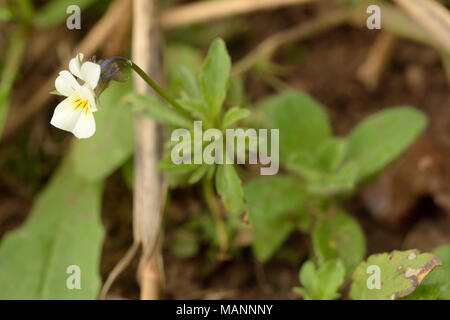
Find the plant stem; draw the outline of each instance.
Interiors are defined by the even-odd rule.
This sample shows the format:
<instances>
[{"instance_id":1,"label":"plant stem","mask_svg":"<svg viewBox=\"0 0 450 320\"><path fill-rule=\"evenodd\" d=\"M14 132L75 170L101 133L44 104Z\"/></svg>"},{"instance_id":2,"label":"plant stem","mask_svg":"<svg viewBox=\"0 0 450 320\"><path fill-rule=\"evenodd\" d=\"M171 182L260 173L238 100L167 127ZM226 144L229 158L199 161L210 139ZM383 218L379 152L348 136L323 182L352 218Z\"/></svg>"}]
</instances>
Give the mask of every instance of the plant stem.
<instances>
[{"instance_id":1,"label":"plant stem","mask_svg":"<svg viewBox=\"0 0 450 320\"><path fill-rule=\"evenodd\" d=\"M182 106L165 91L142 69L139 66L129 59L120 56L116 56L108 59L101 64L102 69L115 62L119 61L124 63L130 66L149 86L160 96L174 107L174 108L183 113L186 113Z\"/></svg>"},{"instance_id":2,"label":"plant stem","mask_svg":"<svg viewBox=\"0 0 450 320\"><path fill-rule=\"evenodd\" d=\"M226 230L224 221L222 217L220 208L217 201L216 196L214 192L213 179L203 179L202 188L203 186L203 195L207 205L214 217L216 225L220 251L221 254L225 254L228 249L228 238Z\"/></svg>"},{"instance_id":3,"label":"plant stem","mask_svg":"<svg viewBox=\"0 0 450 320\"><path fill-rule=\"evenodd\" d=\"M128 61L128 62L133 70L159 95L176 109L184 114L186 112L185 111L181 105L167 93L154 81L137 65L133 62L129 60Z\"/></svg>"}]
</instances>

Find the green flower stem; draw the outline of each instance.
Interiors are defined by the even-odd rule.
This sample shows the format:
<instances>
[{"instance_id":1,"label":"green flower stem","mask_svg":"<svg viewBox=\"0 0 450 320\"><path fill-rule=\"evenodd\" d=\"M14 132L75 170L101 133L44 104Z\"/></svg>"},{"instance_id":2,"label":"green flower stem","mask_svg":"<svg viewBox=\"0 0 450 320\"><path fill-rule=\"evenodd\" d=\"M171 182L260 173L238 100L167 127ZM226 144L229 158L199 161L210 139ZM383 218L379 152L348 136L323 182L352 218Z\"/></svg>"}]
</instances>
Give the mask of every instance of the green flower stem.
<instances>
[{"instance_id":1,"label":"green flower stem","mask_svg":"<svg viewBox=\"0 0 450 320\"><path fill-rule=\"evenodd\" d=\"M181 105L167 93L154 81L143 71L140 67L130 60L128 60L128 63L135 72L160 96L169 103L176 109L184 114L186 112L185 111Z\"/></svg>"},{"instance_id":2,"label":"green flower stem","mask_svg":"<svg viewBox=\"0 0 450 320\"><path fill-rule=\"evenodd\" d=\"M175 109L183 114L186 114L186 110L173 98L165 91L143 70L131 60L120 56L117 56L110 58L105 61L101 64L102 69L113 63L118 62L124 63L129 66L160 96L174 107Z\"/></svg>"},{"instance_id":3,"label":"green flower stem","mask_svg":"<svg viewBox=\"0 0 450 320\"><path fill-rule=\"evenodd\" d=\"M228 249L228 238L225 225L217 199L214 190L213 179L204 178L202 183L203 191L203 195L207 205L213 216L215 220L216 225L220 251L221 254L224 255Z\"/></svg>"}]
</instances>

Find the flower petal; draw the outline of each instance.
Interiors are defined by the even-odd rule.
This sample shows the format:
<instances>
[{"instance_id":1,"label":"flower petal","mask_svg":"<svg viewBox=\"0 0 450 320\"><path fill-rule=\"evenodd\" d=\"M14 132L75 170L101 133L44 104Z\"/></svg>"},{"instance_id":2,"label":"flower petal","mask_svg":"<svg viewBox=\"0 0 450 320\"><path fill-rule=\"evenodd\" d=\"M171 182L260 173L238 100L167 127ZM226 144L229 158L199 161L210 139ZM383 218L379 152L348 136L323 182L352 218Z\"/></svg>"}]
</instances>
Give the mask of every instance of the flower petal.
<instances>
[{"instance_id":1,"label":"flower petal","mask_svg":"<svg viewBox=\"0 0 450 320\"><path fill-rule=\"evenodd\" d=\"M80 52L77 56L70 60L69 65L69 69L71 73L79 78L81 78L81 63L84 57L85 56L81 53Z\"/></svg>"},{"instance_id":2,"label":"flower petal","mask_svg":"<svg viewBox=\"0 0 450 320\"><path fill-rule=\"evenodd\" d=\"M87 85L82 85L84 86L81 86L79 93L83 100L87 100L89 101L89 105L91 112L95 112L99 111L97 109L95 95L92 91Z\"/></svg>"},{"instance_id":3,"label":"flower petal","mask_svg":"<svg viewBox=\"0 0 450 320\"><path fill-rule=\"evenodd\" d=\"M72 132L75 127L81 112L83 111L82 109L74 110L73 106L74 102L74 97L70 96L58 104L54 111L54 113L50 123L54 126L60 129Z\"/></svg>"},{"instance_id":4,"label":"flower petal","mask_svg":"<svg viewBox=\"0 0 450 320\"><path fill-rule=\"evenodd\" d=\"M96 129L96 125L94 117L92 112L88 111L89 112L82 112L73 131L72 131L75 136L80 139L92 137L91 136L95 133Z\"/></svg>"},{"instance_id":5,"label":"flower petal","mask_svg":"<svg viewBox=\"0 0 450 320\"><path fill-rule=\"evenodd\" d=\"M74 108L74 101L75 97L71 96L62 101L55 109L53 116L50 123L54 126L60 129L71 132L79 139L84 138L88 138L92 136L95 132L96 127L95 120L91 111L81 108Z\"/></svg>"},{"instance_id":6,"label":"flower petal","mask_svg":"<svg viewBox=\"0 0 450 320\"><path fill-rule=\"evenodd\" d=\"M98 83L100 77L101 69L100 65L89 61L82 64L81 69L81 79L91 86L92 89L95 89Z\"/></svg>"},{"instance_id":7,"label":"flower petal","mask_svg":"<svg viewBox=\"0 0 450 320\"><path fill-rule=\"evenodd\" d=\"M59 75L55 81L55 88L56 88L58 92L67 97L71 95L78 90L79 90L80 86L79 84L69 71L64 70L59 73Z\"/></svg>"}]
</instances>

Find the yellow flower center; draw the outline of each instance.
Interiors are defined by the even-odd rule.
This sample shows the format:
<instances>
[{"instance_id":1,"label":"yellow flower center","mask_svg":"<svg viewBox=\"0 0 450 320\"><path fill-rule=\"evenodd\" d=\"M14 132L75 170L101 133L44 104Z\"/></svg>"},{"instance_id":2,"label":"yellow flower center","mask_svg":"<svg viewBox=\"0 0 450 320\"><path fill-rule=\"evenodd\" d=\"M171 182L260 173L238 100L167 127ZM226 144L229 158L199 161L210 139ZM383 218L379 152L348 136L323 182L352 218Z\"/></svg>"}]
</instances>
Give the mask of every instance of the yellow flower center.
<instances>
[{"instance_id":1,"label":"yellow flower center","mask_svg":"<svg viewBox=\"0 0 450 320\"><path fill-rule=\"evenodd\" d=\"M89 102L86 98L86 100L84 100L78 97L75 97L73 103L73 109L76 110L80 108L86 113L86 114L90 112Z\"/></svg>"}]
</instances>

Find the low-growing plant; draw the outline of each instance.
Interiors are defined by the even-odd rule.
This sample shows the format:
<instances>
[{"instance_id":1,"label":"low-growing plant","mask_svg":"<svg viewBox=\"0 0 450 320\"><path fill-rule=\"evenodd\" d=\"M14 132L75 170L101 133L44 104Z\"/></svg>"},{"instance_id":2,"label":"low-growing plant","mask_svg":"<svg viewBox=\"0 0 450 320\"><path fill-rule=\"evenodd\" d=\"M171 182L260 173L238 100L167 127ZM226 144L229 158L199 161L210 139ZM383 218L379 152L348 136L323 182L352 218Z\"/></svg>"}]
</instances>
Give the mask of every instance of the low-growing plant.
<instances>
[{"instance_id":1,"label":"low-growing plant","mask_svg":"<svg viewBox=\"0 0 450 320\"><path fill-rule=\"evenodd\" d=\"M243 186L241 176L251 177L242 165L222 163L174 163L172 156L181 147L170 139L166 142L167 155L158 165L167 175L171 188L199 184L207 209L179 228L171 247L174 253L185 258L198 254L200 243L206 241L210 247L211 257L223 259L239 251L233 240L237 233L244 232L251 234L249 245L257 258L264 262L272 258L292 233L297 231L310 235L312 246L310 259L302 265L300 272L301 286L293 290L305 299L335 299L341 297L340 289L351 280L350 299L448 298L448 273L430 272L442 262L446 271L450 264L448 247L439 248L433 253L420 254L415 250L370 256L365 262L366 248L364 233L356 220L344 209L342 202L372 180L390 163L400 156L426 128L427 119L419 110L406 106L391 107L366 118L345 136L335 136L324 107L307 94L293 91L284 92L262 100L250 108L242 82L231 75L231 61L223 40L218 39L213 42L203 63L195 50L185 47L165 54L169 59L174 53L183 56L168 66L170 95L161 89L131 61L124 58L106 61L125 62L155 88L165 101L150 95L132 93L130 81L123 84L112 83L98 99L105 111L96 113L96 134L90 139L76 141L57 172L37 200L30 219L21 227L4 238L0 247L0 296L26 298L95 298L99 290L98 263L103 233L99 220L102 184L111 173L121 167L127 180L131 181L133 145L133 113L138 112L169 126L169 138L176 130L185 129L191 136L195 134L195 121L201 121L204 129L215 129L222 134L239 123L251 128L279 130L279 140L270 139L269 152L278 150L281 174L253 177ZM66 275L62 272L68 264L67 252L84 270L83 290L75 293L59 287ZM367 267L377 265L381 271L381 289L369 289ZM207 143L203 140L200 150L216 143L227 145L216 137ZM189 141L189 155L195 157L195 145ZM246 143L246 151L253 152L253 145ZM25 260L31 257L35 264L29 265Z\"/></svg>"},{"instance_id":2,"label":"low-growing plant","mask_svg":"<svg viewBox=\"0 0 450 320\"><path fill-rule=\"evenodd\" d=\"M223 233L233 238L233 231L248 227L238 221L236 214L246 212L252 235L251 246L255 255L264 262L270 259L293 231L298 230L311 236L312 244L312 260L305 263L299 273L303 287L294 290L306 299L333 299L339 297L338 290L355 272L351 298L365 298L352 293L366 275L357 275L364 267L363 261L366 250L364 233L355 219L341 207L342 201L355 193L360 187L374 179L390 163L403 153L425 129L427 122L426 118L420 111L408 106L392 107L377 113L364 120L345 137L333 136L332 129L323 106L307 94L296 92L285 92L258 102L251 113L240 111L246 117L244 124L251 127L279 129L280 164L285 171L282 175L258 177L250 180L241 191L241 181L236 173L240 169L229 166L230 174L221 177L221 170L216 170L216 190L224 201L227 210L226 221L228 232ZM188 110L195 119L212 119L217 111L206 99L216 95L221 102L234 101L227 106L245 107L246 103L240 81L228 76L230 65L225 46L216 41L213 45L199 75L185 68L179 71L178 90L183 101L198 108ZM192 166L175 169L171 166L166 166L169 176L179 183L196 184L202 177L206 181L211 178L206 172L214 172L213 168L206 169L201 166ZM220 92L212 93L204 83L210 62L215 60L221 86ZM212 199L212 188L204 195L211 211L218 210ZM428 254L427 266L430 273L437 265L436 256ZM420 282L405 278L414 290ZM224 120L235 109L222 110ZM210 234L216 241L218 235ZM181 228L180 232L185 232L187 228ZM429 264L433 258L436 264ZM226 164L217 168L227 168ZM409 266L405 262L404 271ZM395 290L400 290L394 283ZM227 91L229 98L225 98Z\"/></svg>"}]
</instances>

